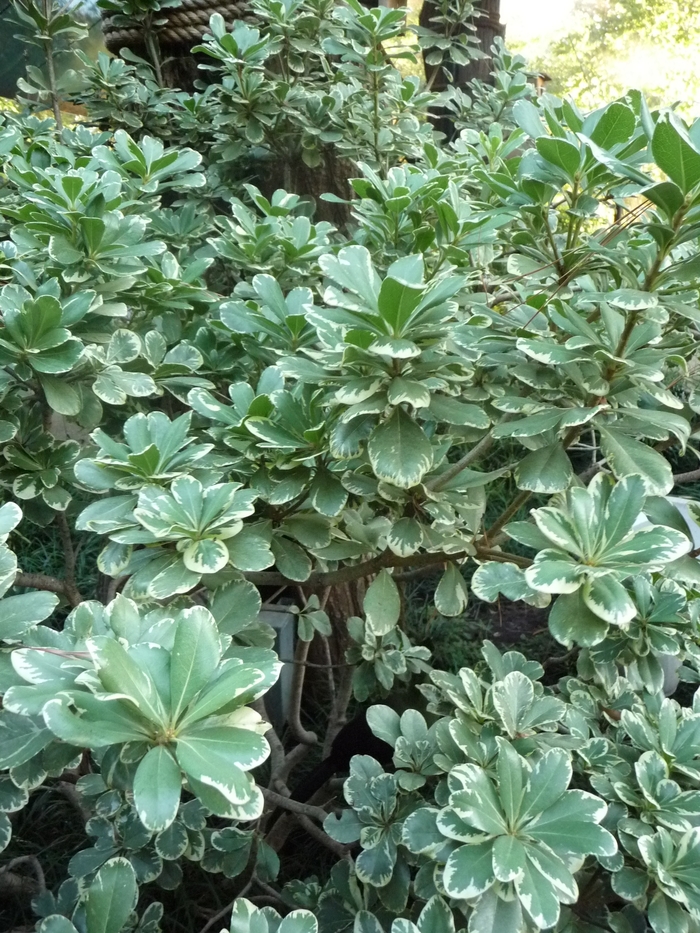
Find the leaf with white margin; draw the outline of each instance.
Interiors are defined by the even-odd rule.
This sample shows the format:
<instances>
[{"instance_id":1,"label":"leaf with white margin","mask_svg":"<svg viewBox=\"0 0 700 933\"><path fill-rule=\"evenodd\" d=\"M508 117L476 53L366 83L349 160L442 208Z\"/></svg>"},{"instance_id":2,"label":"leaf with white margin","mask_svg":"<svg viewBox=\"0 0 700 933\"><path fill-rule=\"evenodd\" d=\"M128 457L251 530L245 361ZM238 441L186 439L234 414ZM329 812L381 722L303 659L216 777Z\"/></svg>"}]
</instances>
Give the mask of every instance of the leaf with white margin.
<instances>
[{"instance_id":1,"label":"leaf with white margin","mask_svg":"<svg viewBox=\"0 0 700 933\"><path fill-rule=\"evenodd\" d=\"M401 407L395 408L389 419L376 427L370 436L367 447L370 460L376 476L402 489L410 488L418 484L433 465L433 453L432 444L422 429Z\"/></svg>"},{"instance_id":2,"label":"leaf with white margin","mask_svg":"<svg viewBox=\"0 0 700 933\"><path fill-rule=\"evenodd\" d=\"M182 778L180 769L169 750L160 745L151 749L140 762L136 771L133 782L134 804L139 817L144 826L153 832L160 832L171 825L177 814L180 801Z\"/></svg>"},{"instance_id":3,"label":"leaf with white margin","mask_svg":"<svg viewBox=\"0 0 700 933\"><path fill-rule=\"evenodd\" d=\"M631 621L637 614L637 609L629 594L622 584L611 575L586 580L581 592L584 603L592 613L610 624L623 625Z\"/></svg>"},{"instance_id":4,"label":"leaf with white margin","mask_svg":"<svg viewBox=\"0 0 700 933\"><path fill-rule=\"evenodd\" d=\"M64 698L55 698L44 705L43 716L47 726L57 737L70 744L80 748L97 748L134 741L144 741L145 735L135 724L130 728L127 724L123 726L108 720L95 720L85 717L81 717L70 711L68 701Z\"/></svg>"},{"instance_id":5,"label":"leaf with white margin","mask_svg":"<svg viewBox=\"0 0 700 933\"><path fill-rule=\"evenodd\" d=\"M537 554L533 563L525 572L525 578L528 585L534 589L554 594L561 593L574 593L584 581L584 567L576 562L563 552L552 549L546 549Z\"/></svg>"},{"instance_id":6,"label":"leaf with white margin","mask_svg":"<svg viewBox=\"0 0 700 933\"><path fill-rule=\"evenodd\" d=\"M185 567L193 573L202 574L212 574L223 570L229 562L229 552L226 544L222 541L211 538L204 538L188 544L182 551L182 557Z\"/></svg>"},{"instance_id":7,"label":"leaf with white margin","mask_svg":"<svg viewBox=\"0 0 700 933\"><path fill-rule=\"evenodd\" d=\"M138 889L135 870L126 858L115 858L105 863L99 871L88 889L85 899L85 919L88 933L120 933L130 914L135 909L138 897Z\"/></svg>"},{"instance_id":8,"label":"leaf with white margin","mask_svg":"<svg viewBox=\"0 0 700 933\"><path fill-rule=\"evenodd\" d=\"M161 698L154 683L149 676L128 653L120 643L110 637L98 636L87 640L87 647L102 685L108 693L122 696L131 701L141 714L154 723L165 725L168 717Z\"/></svg>"},{"instance_id":9,"label":"leaf with white margin","mask_svg":"<svg viewBox=\"0 0 700 933\"><path fill-rule=\"evenodd\" d=\"M170 715L175 722L194 698L204 688L211 678L211 673L218 668L221 657L221 651L219 635L212 613L202 607L192 607L185 610L180 614L171 651L170 672L170 692L171 702Z\"/></svg>"},{"instance_id":10,"label":"leaf with white margin","mask_svg":"<svg viewBox=\"0 0 700 933\"><path fill-rule=\"evenodd\" d=\"M495 882L492 858L493 841L489 840L484 842L461 846L449 855L443 873L443 885L447 896L460 899L473 898L485 893Z\"/></svg>"},{"instance_id":11,"label":"leaf with white margin","mask_svg":"<svg viewBox=\"0 0 700 933\"><path fill-rule=\"evenodd\" d=\"M487 561L479 566L472 577L471 588L473 594L482 600L491 603L495 602L500 594L512 601L522 600L532 605L539 606L547 606L550 601L549 595L540 593L529 586L526 580L524 571L516 565L508 562Z\"/></svg>"}]
</instances>

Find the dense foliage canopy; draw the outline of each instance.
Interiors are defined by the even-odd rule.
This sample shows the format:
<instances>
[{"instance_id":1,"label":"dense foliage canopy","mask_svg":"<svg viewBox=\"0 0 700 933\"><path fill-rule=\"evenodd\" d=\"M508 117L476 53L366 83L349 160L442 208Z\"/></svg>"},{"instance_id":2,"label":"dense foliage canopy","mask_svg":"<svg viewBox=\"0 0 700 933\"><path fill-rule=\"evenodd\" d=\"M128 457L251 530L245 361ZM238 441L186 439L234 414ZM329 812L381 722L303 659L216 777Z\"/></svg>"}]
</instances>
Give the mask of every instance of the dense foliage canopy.
<instances>
[{"instance_id":1,"label":"dense foliage canopy","mask_svg":"<svg viewBox=\"0 0 700 933\"><path fill-rule=\"evenodd\" d=\"M700 578L694 530L699 507L668 495L699 473L679 470L699 430L700 128L632 93L586 115L571 100L536 95L523 61L496 47L493 83L434 94L415 77L403 77L384 50L403 32L404 11L323 0L253 0L254 20L227 26L218 14L198 51L205 81L188 93L164 86L157 3L127 0L120 13L143 26L145 56L100 57L61 79L32 70L20 90L36 113L6 114L0 129L0 444L0 586L0 846L13 856L0 866L0 889L37 875L33 903L40 933L149 933L173 928L157 900L181 886L215 932L231 917L232 933L535 933L689 933L700 930L700 692ZM469 600L539 608L572 664L569 675L551 679L540 662L484 641L480 662L454 672L431 667L428 648L410 641L401 594L406 582L433 573L436 613L462 617ZM355 701L368 704L368 726L390 749L391 763L356 755L338 807L289 798L307 756L329 748ZM12 829L35 802L58 792L86 834L53 888ZM416 38L432 65L475 55L472 33L455 29L469 10L445 4ZM17 9L50 59L78 28L65 11L22 0ZM294 825L322 851L314 877L294 877L281 856ZM277 656L274 630L259 613L282 599L297 618L294 658ZM271 690L283 664L293 667L285 724L269 727ZM320 200L303 187L307 169L333 180L335 194ZM459 132L451 144L433 130L434 108L446 108ZM226 911L200 895L206 875L233 895ZM58 570L31 563L46 540L61 550ZM63 127L59 97L71 95L86 117ZM422 708L395 709L406 685L417 686ZM310 721L309 695L326 714Z\"/></svg>"}]
</instances>

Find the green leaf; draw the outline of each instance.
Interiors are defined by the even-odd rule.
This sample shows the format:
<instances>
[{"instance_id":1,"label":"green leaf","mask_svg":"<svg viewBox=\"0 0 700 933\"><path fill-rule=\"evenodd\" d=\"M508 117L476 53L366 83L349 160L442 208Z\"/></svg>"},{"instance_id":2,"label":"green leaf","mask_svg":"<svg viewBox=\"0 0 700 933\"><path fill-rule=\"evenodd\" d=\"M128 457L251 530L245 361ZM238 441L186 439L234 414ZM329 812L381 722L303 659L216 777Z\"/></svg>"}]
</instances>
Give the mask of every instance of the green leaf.
<instances>
[{"instance_id":1,"label":"green leaf","mask_svg":"<svg viewBox=\"0 0 700 933\"><path fill-rule=\"evenodd\" d=\"M410 851L419 854L427 854L434 855L444 847L445 839L437 825L437 815L440 811L425 807L412 812L405 820L402 831L402 841Z\"/></svg>"},{"instance_id":2,"label":"green leaf","mask_svg":"<svg viewBox=\"0 0 700 933\"><path fill-rule=\"evenodd\" d=\"M525 570L526 583L534 589L553 594L568 593L573 593L580 587L584 579L583 575L582 566L567 555L554 549L546 549L538 553L533 564Z\"/></svg>"},{"instance_id":3,"label":"green leaf","mask_svg":"<svg viewBox=\"0 0 700 933\"><path fill-rule=\"evenodd\" d=\"M254 783L243 771L257 766L265 760L269 751L266 741L260 736L250 731L233 727L215 726L179 735L176 748L178 762L187 775L216 791L234 805L248 804L255 796Z\"/></svg>"},{"instance_id":4,"label":"green leaf","mask_svg":"<svg viewBox=\"0 0 700 933\"><path fill-rule=\"evenodd\" d=\"M319 470L316 475L309 491L310 502L316 510L324 515L332 517L338 515L344 507L348 498L347 492L343 487L338 477L324 470Z\"/></svg>"},{"instance_id":5,"label":"green leaf","mask_svg":"<svg viewBox=\"0 0 700 933\"><path fill-rule=\"evenodd\" d=\"M616 101L606 107L598 119L594 128L589 133L585 122L583 128L595 143L605 149L628 142L634 131L636 123L635 115L631 108L619 101Z\"/></svg>"},{"instance_id":6,"label":"green leaf","mask_svg":"<svg viewBox=\"0 0 700 933\"><path fill-rule=\"evenodd\" d=\"M561 798L568 788L573 773L570 756L562 749L553 748L548 750L532 764L524 792L520 813L523 820L534 817L550 808Z\"/></svg>"},{"instance_id":7,"label":"green leaf","mask_svg":"<svg viewBox=\"0 0 700 933\"><path fill-rule=\"evenodd\" d=\"M263 694L276 680L281 666L278 662L264 671L250 664L228 664L210 685L189 707L182 721L183 725L190 725L233 705L237 708Z\"/></svg>"},{"instance_id":8,"label":"green leaf","mask_svg":"<svg viewBox=\"0 0 700 933\"><path fill-rule=\"evenodd\" d=\"M521 722L530 709L534 699L534 686L531 680L519 671L512 671L502 680L494 684L492 690L492 700L495 708L498 713L509 736L514 739L521 730Z\"/></svg>"},{"instance_id":9,"label":"green leaf","mask_svg":"<svg viewBox=\"0 0 700 933\"><path fill-rule=\"evenodd\" d=\"M626 589L611 574L603 577L597 577L587 581L582 590L583 601L592 613L610 624L623 625L631 621L637 613L636 607Z\"/></svg>"},{"instance_id":10,"label":"green leaf","mask_svg":"<svg viewBox=\"0 0 700 933\"><path fill-rule=\"evenodd\" d=\"M236 580L224 586L216 588L213 593L210 604L210 610L215 619L219 631L223 634L234 635L246 628L257 620L262 604L260 594L255 585L245 580Z\"/></svg>"},{"instance_id":11,"label":"green leaf","mask_svg":"<svg viewBox=\"0 0 700 933\"><path fill-rule=\"evenodd\" d=\"M617 849L614 837L599 824L607 812L607 805L599 798L582 790L567 790L556 803L529 823L527 829L528 836L538 842L543 843L559 855L581 857L592 854L602 857L614 855Z\"/></svg>"},{"instance_id":12,"label":"green leaf","mask_svg":"<svg viewBox=\"0 0 700 933\"><path fill-rule=\"evenodd\" d=\"M5 710L0 713L0 769L10 769L23 764L41 752L53 739L52 733L47 728L43 728L43 723Z\"/></svg>"},{"instance_id":13,"label":"green leaf","mask_svg":"<svg viewBox=\"0 0 700 933\"><path fill-rule=\"evenodd\" d=\"M78 391L63 378L46 374L42 374L38 377L48 404L56 413L73 417L80 413L82 406L82 400Z\"/></svg>"},{"instance_id":14,"label":"green leaf","mask_svg":"<svg viewBox=\"0 0 700 933\"><path fill-rule=\"evenodd\" d=\"M235 568L244 572L253 572L267 569L275 563L275 557L271 550L267 537L260 533L256 533L254 528L244 527L238 534L226 541L229 553L230 562Z\"/></svg>"},{"instance_id":15,"label":"green leaf","mask_svg":"<svg viewBox=\"0 0 700 933\"><path fill-rule=\"evenodd\" d=\"M120 933L127 919L136 906L138 895L138 888L135 871L130 862L124 858L115 858L104 864L89 887L85 900L85 913L87 933Z\"/></svg>"},{"instance_id":16,"label":"green leaf","mask_svg":"<svg viewBox=\"0 0 700 933\"><path fill-rule=\"evenodd\" d=\"M547 130L541 118L539 109L529 100L521 99L516 102L513 107L513 118L519 127L525 131L531 138L536 139L541 136L547 136Z\"/></svg>"},{"instance_id":17,"label":"green leaf","mask_svg":"<svg viewBox=\"0 0 700 933\"><path fill-rule=\"evenodd\" d=\"M165 725L167 721L167 715L161 699L152 680L129 655L122 645L113 639L105 637L88 639L87 646L102 684L108 692L127 697L141 714L154 723Z\"/></svg>"},{"instance_id":18,"label":"green leaf","mask_svg":"<svg viewBox=\"0 0 700 933\"><path fill-rule=\"evenodd\" d=\"M506 818L514 825L520 813L524 793L523 780L523 765L520 757L512 746L507 742L499 739L499 751L497 765L497 771L500 799ZM496 866L499 859L494 849L494 865L499 881L511 881L518 874L517 870L511 877L505 878L501 877ZM516 854L511 853L509 857L516 858ZM507 676L511 676L517 672L512 672Z\"/></svg>"},{"instance_id":19,"label":"green leaf","mask_svg":"<svg viewBox=\"0 0 700 933\"><path fill-rule=\"evenodd\" d=\"M656 124L652 140L652 153L657 164L682 190L685 195L700 182L700 153L693 144L683 123L675 113L667 112L660 116Z\"/></svg>"},{"instance_id":20,"label":"green leaf","mask_svg":"<svg viewBox=\"0 0 700 933\"><path fill-rule=\"evenodd\" d=\"M76 927L65 916L57 914L53 914L42 919L37 926L37 933L78 933Z\"/></svg>"},{"instance_id":21,"label":"green leaf","mask_svg":"<svg viewBox=\"0 0 700 933\"><path fill-rule=\"evenodd\" d=\"M186 733L181 733L178 739L178 748L183 744L187 746L187 751L211 756L212 761L220 760L229 764L232 769L238 768L247 771L257 767L264 762L269 754L269 747L266 739L257 732L250 729L226 725L209 725L203 724L189 728Z\"/></svg>"},{"instance_id":22,"label":"green leaf","mask_svg":"<svg viewBox=\"0 0 700 933\"><path fill-rule=\"evenodd\" d=\"M383 569L369 586L365 595L363 605L369 630L377 636L387 635L397 625L400 615L401 607L399 591L397 586L388 570Z\"/></svg>"},{"instance_id":23,"label":"green leaf","mask_svg":"<svg viewBox=\"0 0 700 933\"><path fill-rule=\"evenodd\" d=\"M433 395L430 400L430 412L437 420L452 425L462 425L484 430L488 429L490 420L484 411L475 405L466 403L448 396Z\"/></svg>"},{"instance_id":24,"label":"green leaf","mask_svg":"<svg viewBox=\"0 0 700 933\"><path fill-rule=\"evenodd\" d=\"M491 603L495 602L501 594L511 601L524 600L533 605L548 605L549 597L539 593L531 588L526 581L524 572L515 564L490 561L479 566L472 577L471 588L473 593L478 598Z\"/></svg>"},{"instance_id":25,"label":"green leaf","mask_svg":"<svg viewBox=\"0 0 700 933\"><path fill-rule=\"evenodd\" d=\"M136 722L131 729L128 725L119 725L106 719L102 720L93 720L85 716L81 717L70 711L66 699L56 698L47 703L43 710L43 717L49 729L58 737L64 741L79 748L96 748L133 741L143 741L146 737L146 733L140 729Z\"/></svg>"},{"instance_id":26,"label":"green leaf","mask_svg":"<svg viewBox=\"0 0 700 933\"><path fill-rule=\"evenodd\" d=\"M439 582L435 592L435 605L437 609L443 616L450 617L459 616L466 608L468 597L468 590L465 580L456 565L449 562Z\"/></svg>"},{"instance_id":27,"label":"green leaf","mask_svg":"<svg viewBox=\"0 0 700 933\"><path fill-rule=\"evenodd\" d=\"M495 882L492 853L493 844L491 840L470 845L463 845L450 854L445 865L443 877L444 888L448 896L460 899L473 898L478 896L488 890Z\"/></svg>"},{"instance_id":28,"label":"green leaf","mask_svg":"<svg viewBox=\"0 0 700 933\"><path fill-rule=\"evenodd\" d=\"M530 452L515 468L515 477L518 488L540 493L551 493L560 492L568 488L574 473L570 460L562 444L558 442Z\"/></svg>"},{"instance_id":29,"label":"green leaf","mask_svg":"<svg viewBox=\"0 0 700 933\"><path fill-rule=\"evenodd\" d=\"M169 750L162 746L157 746L149 751L139 764L134 777L134 804L140 819L146 828L153 832L160 832L168 827L176 817L180 801L182 779L180 769Z\"/></svg>"},{"instance_id":30,"label":"green leaf","mask_svg":"<svg viewBox=\"0 0 700 933\"><path fill-rule=\"evenodd\" d=\"M370 436L368 444L369 457L376 476L400 488L409 488L418 484L434 462L431 442L420 427L402 408L396 408L389 419L376 427Z\"/></svg>"},{"instance_id":31,"label":"green leaf","mask_svg":"<svg viewBox=\"0 0 700 933\"><path fill-rule=\"evenodd\" d=\"M4 851L11 840L12 834L12 824L8 815L4 812L0 812L0 852Z\"/></svg>"},{"instance_id":32,"label":"green leaf","mask_svg":"<svg viewBox=\"0 0 700 933\"><path fill-rule=\"evenodd\" d=\"M182 553L183 563L188 570L196 574L214 574L224 569L230 560L229 551L225 542L211 538L205 538L198 541L194 541L183 549Z\"/></svg>"},{"instance_id":33,"label":"green leaf","mask_svg":"<svg viewBox=\"0 0 700 933\"><path fill-rule=\"evenodd\" d=\"M219 636L212 614L202 607L193 607L182 611L175 634L171 655L170 674L171 721L176 721L194 698L210 680L213 671L218 667L221 656Z\"/></svg>"},{"instance_id":34,"label":"green leaf","mask_svg":"<svg viewBox=\"0 0 700 933\"><path fill-rule=\"evenodd\" d=\"M671 467L666 458L648 446L618 431L607 428L600 428L601 449L617 479L632 474L638 474L642 476L648 495L666 495L672 490L674 483Z\"/></svg>"},{"instance_id":35,"label":"green leaf","mask_svg":"<svg viewBox=\"0 0 700 933\"><path fill-rule=\"evenodd\" d=\"M590 610L583 600L581 592L559 595L550 612L548 621L550 632L558 642L568 647L573 644L577 644L583 647L591 647L602 642L606 637L608 630L608 624L596 614Z\"/></svg>"},{"instance_id":36,"label":"green leaf","mask_svg":"<svg viewBox=\"0 0 700 933\"><path fill-rule=\"evenodd\" d=\"M543 930L555 926L558 920L560 911L560 905L556 890L551 881L527 858L522 874L515 881L516 891L521 903L537 928Z\"/></svg>"},{"instance_id":37,"label":"green leaf","mask_svg":"<svg viewBox=\"0 0 700 933\"><path fill-rule=\"evenodd\" d=\"M495 889L491 889L479 898L470 917L470 933L504 933L504 931L519 931L523 929L523 919L521 906L517 896L507 901L501 899Z\"/></svg>"},{"instance_id":38,"label":"green leaf","mask_svg":"<svg viewBox=\"0 0 700 933\"><path fill-rule=\"evenodd\" d=\"M493 868L496 879L503 883L509 883L521 877L524 873L526 860L525 849L520 840L513 836L505 835L497 838L494 843L493 850Z\"/></svg>"},{"instance_id":39,"label":"green leaf","mask_svg":"<svg viewBox=\"0 0 700 933\"><path fill-rule=\"evenodd\" d=\"M374 735L394 747L401 734L400 717L398 713L390 707L382 705L373 705L367 709L366 715L367 721Z\"/></svg>"},{"instance_id":40,"label":"green leaf","mask_svg":"<svg viewBox=\"0 0 700 933\"><path fill-rule=\"evenodd\" d=\"M36 591L28 593L4 598L0 602L0 640L12 640L18 638L29 628L48 618L58 604L58 597L53 593Z\"/></svg>"},{"instance_id":41,"label":"green leaf","mask_svg":"<svg viewBox=\"0 0 700 933\"><path fill-rule=\"evenodd\" d=\"M387 537L387 543L392 552L398 556L405 557L414 554L420 547L423 541L423 531L419 522L415 518L403 517L392 525Z\"/></svg>"},{"instance_id":42,"label":"green leaf","mask_svg":"<svg viewBox=\"0 0 700 933\"><path fill-rule=\"evenodd\" d=\"M554 137L541 136L536 139L536 147L541 156L549 162L562 170L569 180L573 180L579 170L581 159L581 154L577 146L567 140Z\"/></svg>"},{"instance_id":43,"label":"green leaf","mask_svg":"<svg viewBox=\"0 0 700 933\"><path fill-rule=\"evenodd\" d=\"M173 861L178 859L185 853L189 846L189 838L186 827L179 821L173 821L166 829L159 833L154 842L156 851L161 858L168 861Z\"/></svg>"},{"instance_id":44,"label":"green leaf","mask_svg":"<svg viewBox=\"0 0 700 933\"><path fill-rule=\"evenodd\" d=\"M632 530L644 507L646 495L644 480L639 474L632 474L624 477L616 483L608 499L604 514L604 540L607 549L612 548L619 544Z\"/></svg>"},{"instance_id":45,"label":"green leaf","mask_svg":"<svg viewBox=\"0 0 700 933\"><path fill-rule=\"evenodd\" d=\"M384 887L391 880L396 859L396 847L386 838L382 838L378 844L362 850L358 855L355 862L355 867L358 879L365 884L370 884L377 888Z\"/></svg>"}]
</instances>

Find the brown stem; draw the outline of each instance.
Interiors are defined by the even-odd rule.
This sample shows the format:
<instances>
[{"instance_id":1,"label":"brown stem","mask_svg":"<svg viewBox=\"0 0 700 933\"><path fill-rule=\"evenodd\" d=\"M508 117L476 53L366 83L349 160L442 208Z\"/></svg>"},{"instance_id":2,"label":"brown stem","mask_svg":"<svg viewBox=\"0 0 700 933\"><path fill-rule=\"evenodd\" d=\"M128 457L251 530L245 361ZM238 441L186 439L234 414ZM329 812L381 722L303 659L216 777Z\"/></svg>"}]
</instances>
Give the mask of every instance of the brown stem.
<instances>
[{"instance_id":1,"label":"brown stem","mask_svg":"<svg viewBox=\"0 0 700 933\"><path fill-rule=\"evenodd\" d=\"M493 543L494 539L502 529L527 501L528 501L532 494L529 490L522 490L514 498L510 504L484 533L482 540L487 543ZM512 560L513 555L508 556Z\"/></svg>"},{"instance_id":2,"label":"brown stem","mask_svg":"<svg viewBox=\"0 0 700 933\"><path fill-rule=\"evenodd\" d=\"M272 785L276 779L281 773L284 766L285 756L284 747L273 726L272 727L265 733L265 737L269 743L271 752L270 759L270 784ZM261 697L249 705L267 722L271 722L263 697Z\"/></svg>"},{"instance_id":3,"label":"brown stem","mask_svg":"<svg viewBox=\"0 0 700 933\"><path fill-rule=\"evenodd\" d=\"M236 897L209 919L205 925L201 930L200 933L206 933L220 921L229 913L233 910L236 901L239 897L243 897L249 890L252 886L252 878L244 886L236 895ZM253 864L255 867L255 862Z\"/></svg>"},{"instance_id":4,"label":"brown stem","mask_svg":"<svg viewBox=\"0 0 700 933\"><path fill-rule=\"evenodd\" d=\"M65 595L65 582L54 577L43 574L18 572L13 583L17 586L31 588L53 592L61 595Z\"/></svg>"},{"instance_id":5,"label":"brown stem","mask_svg":"<svg viewBox=\"0 0 700 933\"><path fill-rule=\"evenodd\" d=\"M288 811L297 815L303 815L323 823L328 814L323 808L314 806L310 804L297 801L291 798L275 792L267 788L260 788L261 791L266 801L274 806Z\"/></svg>"},{"instance_id":6,"label":"brown stem","mask_svg":"<svg viewBox=\"0 0 700 933\"><path fill-rule=\"evenodd\" d=\"M459 460L438 476L426 484L426 488L432 491L438 491L442 489L454 478L468 466L484 455L494 443L494 439L490 431L469 451Z\"/></svg>"},{"instance_id":7,"label":"brown stem","mask_svg":"<svg viewBox=\"0 0 700 933\"><path fill-rule=\"evenodd\" d=\"M342 662L337 665L333 663L329 642L327 636L320 636L320 641L322 648L325 663L317 666L325 666L327 673L327 685L329 693L329 698L332 704L334 700L336 691L335 682L333 671L334 667L344 667L347 662Z\"/></svg>"},{"instance_id":8,"label":"brown stem","mask_svg":"<svg viewBox=\"0 0 700 933\"><path fill-rule=\"evenodd\" d=\"M287 910L288 906L278 891L270 885L260 880L256 875L253 879L253 884L261 890L267 897L269 899L283 906Z\"/></svg>"},{"instance_id":9,"label":"brown stem","mask_svg":"<svg viewBox=\"0 0 700 933\"><path fill-rule=\"evenodd\" d=\"M30 890L33 896L46 890L45 876L39 860L34 855L25 855L14 858L0 869L0 891L5 886L11 893L15 891L24 893ZM30 866L35 876L36 881L17 874L12 870L23 865Z\"/></svg>"},{"instance_id":10,"label":"brown stem","mask_svg":"<svg viewBox=\"0 0 700 933\"><path fill-rule=\"evenodd\" d=\"M61 114L57 89L57 83L53 53L53 39L48 36L42 39L42 43L45 55L50 96L54 117L58 131L62 133L63 127L62 114ZM44 17L48 23L51 18L51 0L43 0L43 5Z\"/></svg>"},{"instance_id":11,"label":"brown stem","mask_svg":"<svg viewBox=\"0 0 700 933\"><path fill-rule=\"evenodd\" d=\"M352 678L353 672L352 668L341 669L338 686L334 702L332 706L324 742L323 753L324 758L329 755L333 741L346 721L347 717L347 711L352 695Z\"/></svg>"},{"instance_id":12,"label":"brown stem","mask_svg":"<svg viewBox=\"0 0 700 933\"><path fill-rule=\"evenodd\" d=\"M300 714L308 652L311 643L298 638L295 654L295 668L293 673L292 692L288 722L291 732L296 740L307 745L314 745L319 741L316 733L308 731L301 724Z\"/></svg>"},{"instance_id":13,"label":"brown stem","mask_svg":"<svg viewBox=\"0 0 700 933\"><path fill-rule=\"evenodd\" d=\"M295 818L306 831L314 838L333 853L338 859L348 859L350 852L349 847L337 842L329 836L308 817L301 815L295 815Z\"/></svg>"},{"instance_id":14,"label":"brown stem","mask_svg":"<svg viewBox=\"0 0 700 933\"><path fill-rule=\"evenodd\" d=\"M274 781L275 787L279 790L286 790L286 781L290 774L294 769L310 752L310 746L303 743L298 743L286 756L280 776Z\"/></svg>"},{"instance_id":15,"label":"brown stem","mask_svg":"<svg viewBox=\"0 0 700 933\"><path fill-rule=\"evenodd\" d=\"M82 600L82 598L76 584L76 556L68 523L64 512L57 512L55 520L58 528L62 543L64 552L65 582L65 587L64 591L66 596L73 607L77 606Z\"/></svg>"},{"instance_id":16,"label":"brown stem","mask_svg":"<svg viewBox=\"0 0 700 933\"><path fill-rule=\"evenodd\" d=\"M425 553L404 558L396 556L389 549L359 564L349 565L334 571L312 573L303 585L310 587L331 587L361 579L377 573L383 568L421 566L444 563L468 555L447 555L443 553ZM245 578L257 585L279 585L292 582L282 574L274 571L248 572Z\"/></svg>"},{"instance_id":17,"label":"brown stem","mask_svg":"<svg viewBox=\"0 0 700 933\"><path fill-rule=\"evenodd\" d=\"M700 469L672 475L675 486L683 484L692 483L700 481Z\"/></svg>"}]
</instances>

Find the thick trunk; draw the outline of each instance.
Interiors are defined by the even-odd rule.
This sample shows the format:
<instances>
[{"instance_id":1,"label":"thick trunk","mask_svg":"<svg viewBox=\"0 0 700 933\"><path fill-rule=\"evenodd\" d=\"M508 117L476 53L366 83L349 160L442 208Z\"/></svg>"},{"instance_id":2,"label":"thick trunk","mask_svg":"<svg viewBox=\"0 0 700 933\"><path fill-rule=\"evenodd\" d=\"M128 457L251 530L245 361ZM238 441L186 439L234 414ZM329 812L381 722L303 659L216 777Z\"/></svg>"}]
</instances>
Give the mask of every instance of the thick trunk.
<instances>
[{"instance_id":1,"label":"thick trunk","mask_svg":"<svg viewBox=\"0 0 700 933\"><path fill-rule=\"evenodd\" d=\"M486 57L471 61L468 65L458 66L453 70L453 83L458 87L463 87L476 78L486 83L491 83L492 60L490 51L496 37L505 35L505 29L500 20L500 0L481 0L478 6L482 14L474 19L479 47ZM426 63L425 68L427 81L433 91L444 91L448 83L447 75L441 66L432 66ZM449 113L437 107L433 112L432 118L435 128L446 136L448 140L454 135L454 129ZM432 0L424 0L419 17L420 26L426 28L434 28L430 21L439 12Z\"/></svg>"},{"instance_id":2,"label":"thick trunk","mask_svg":"<svg viewBox=\"0 0 700 933\"><path fill-rule=\"evenodd\" d=\"M472 61L467 65L458 67L454 79L456 85L461 87L473 79L478 79L487 83L491 81L490 73L492 65L490 50L496 37L504 37L505 27L500 21L500 0L483 0L477 5L482 15L475 17L473 22L476 27L476 35L481 50L487 57ZM436 68L426 64L426 77L434 90L444 90L447 85L447 81L444 71L432 78ZM420 25L427 28L431 27L430 19L438 13L432 0L425 0L420 13Z\"/></svg>"}]
</instances>

